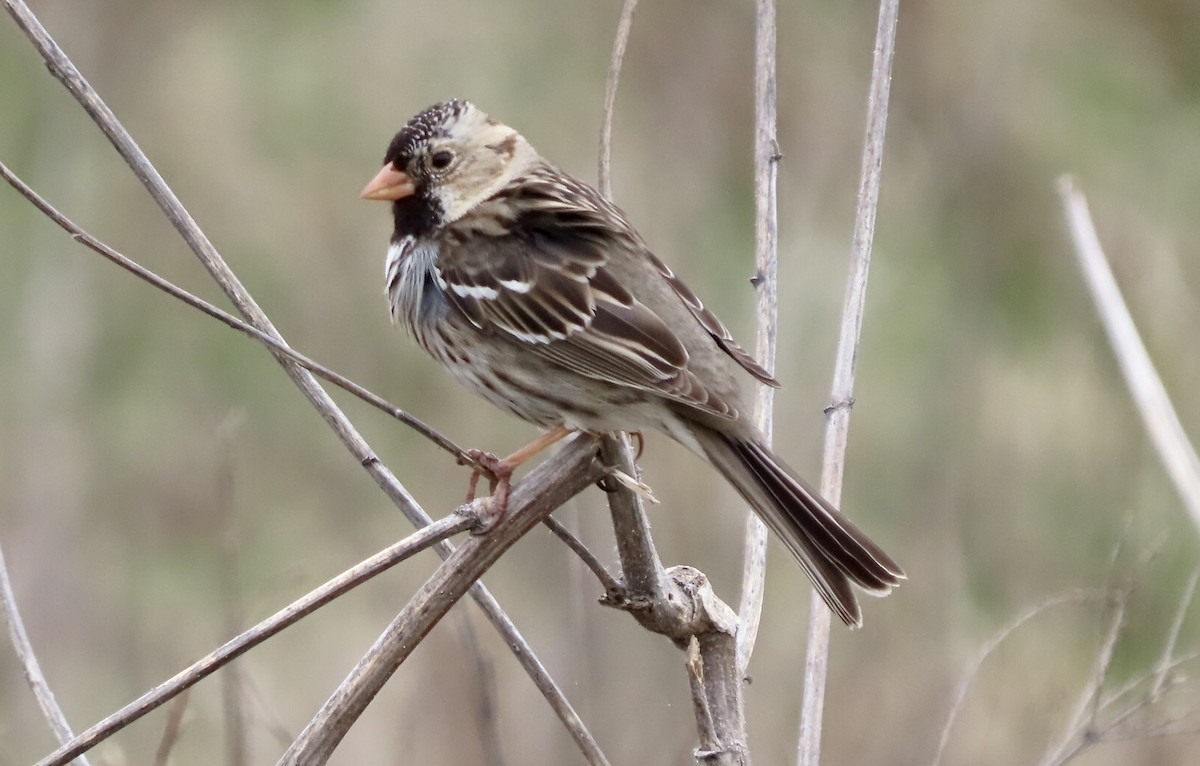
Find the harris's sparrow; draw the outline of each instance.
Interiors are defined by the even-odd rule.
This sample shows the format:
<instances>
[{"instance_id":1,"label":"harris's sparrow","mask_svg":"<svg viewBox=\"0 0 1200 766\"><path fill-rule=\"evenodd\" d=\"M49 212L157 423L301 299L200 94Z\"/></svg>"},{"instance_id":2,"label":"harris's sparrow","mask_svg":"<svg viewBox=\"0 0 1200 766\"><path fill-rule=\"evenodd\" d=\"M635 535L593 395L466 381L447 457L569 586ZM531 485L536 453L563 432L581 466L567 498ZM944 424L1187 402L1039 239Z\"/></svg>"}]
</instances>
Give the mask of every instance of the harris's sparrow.
<instances>
[{"instance_id":1,"label":"harris's sparrow","mask_svg":"<svg viewBox=\"0 0 1200 766\"><path fill-rule=\"evenodd\" d=\"M518 133L467 102L454 100L433 105L411 119L389 144L382 169L363 191L363 198L392 201L395 227L386 258L386 291L393 319L405 325L419 344L465 386L497 406L550 431L534 445L539 448L570 431L609 432L657 428L715 466L794 555L826 603L847 625L861 625L861 614L851 582L873 595L885 595L906 576L898 565L772 452L750 419L738 380L745 373L770 386L777 381L732 339L727 329L647 246L623 213L594 190L550 164Z\"/></svg>"}]
</instances>

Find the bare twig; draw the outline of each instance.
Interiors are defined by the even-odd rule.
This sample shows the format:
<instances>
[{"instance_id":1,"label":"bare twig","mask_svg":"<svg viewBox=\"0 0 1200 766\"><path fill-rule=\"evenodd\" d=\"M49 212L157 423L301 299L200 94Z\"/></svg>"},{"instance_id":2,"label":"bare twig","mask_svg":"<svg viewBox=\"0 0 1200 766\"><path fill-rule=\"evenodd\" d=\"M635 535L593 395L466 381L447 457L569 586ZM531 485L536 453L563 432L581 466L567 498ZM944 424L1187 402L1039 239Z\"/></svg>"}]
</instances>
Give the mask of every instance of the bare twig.
<instances>
[{"instance_id":1,"label":"bare twig","mask_svg":"<svg viewBox=\"0 0 1200 766\"><path fill-rule=\"evenodd\" d=\"M1184 620L1194 598L1200 577L1200 568L1196 568L1190 577L1187 583L1168 632L1162 653L1155 668L1154 680L1150 693L1151 698L1156 698L1164 687L1171 667L1175 660L1175 650Z\"/></svg>"},{"instance_id":2,"label":"bare twig","mask_svg":"<svg viewBox=\"0 0 1200 766\"><path fill-rule=\"evenodd\" d=\"M604 589L606 597L614 597L620 590L620 586L594 554L566 527L551 516L546 518L543 523L561 540L566 544L595 575Z\"/></svg>"},{"instance_id":3,"label":"bare twig","mask_svg":"<svg viewBox=\"0 0 1200 766\"><path fill-rule=\"evenodd\" d=\"M854 395L854 382L879 192L899 0L881 0L874 51L851 260L826 427L822 471L821 493L835 506L840 504L850 413ZM802 766L816 766L819 762L824 693L826 677L831 613L820 600L814 598L811 603L809 635L806 650L805 678L797 761Z\"/></svg>"},{"instance_id":4,"label":"bare twig","mask_svg":"<svg viewBox=\"0 0 1200 766\"><path fill-rule=\"evenodd\" d=\"M486 534L470 537L443 563L410 600L281 758L279 764L319 766L327 761L340 741L381 688L447 611L490 566L521 537L572 496L609 472L595 457L596 440L588 436L578 436L513 488L508 511ZM591 763L608 763L599 749L585 754Z\"/></svg>"},{"instance_id":5,"label":"bare twig","mask_svg":"<svg viewBox=\"0 0 1200 766\"><path fill-rule=\"evenodd\" d=\"M0 175L17 191L75 240L150 285L234 329L261 342L274 352L284 355L306 369L410 427L456 457L459 462L486 471L487 469L472 458L469 453L427 424L342 375L292 348L277 338L237 318L176 285L110 247L81 228L42 197L0 161Z\"/></svg>"},{"instance_id":6,"label":"bare twig","mask_svg":"<svg viewBox=\"0 0 1200 766\"><path fill-rule=\"evenodd\" d=\"M60 743L68 742L75 736L42 671L23 623L11 584L2 549L0 549L0 607L9 629L10 638L18 661L45 719ZM78 766L90 766L87 759L80 754L73 762Z\"/></svg>"},{"instance_id":7,"label":"bare twig","mask_svg":"<svg viewBox=\"0 0 1200 766\"><path fill-rule=\"evenodd\" d=\"M1132 396L1154 445L1194 524L1200 529L1200 460L1182 425L1141 338L1105 256L1089 212L1086 199L1069 175L1059 179L1058 188L1078 259L1099 314Z\"/></svg>"},{"instance_id":8,"label":"bare twig","mask_svg":"<svg viewBox=\"0 0 1200 766\"><path fill-rule=\"evenodd\" d=\"M714 594L705 574L691 567L679 566L664 570L650 534L648 521L635 492L611 492L609 500L623 576L616 598L607 594L603 603L629 612L645 629L665 636L689 653L686 662L700 742L698 756L704 763L749 765L750 758L746 735L742 678L737 666L736 632L738 616ZM617 461L617 468L631 469L628 453L614 437L604 437L601 454L606 462Z\"/></svg>"},{"instance_id":9,"label":"bare twig","mask_svg":"<svg viewBox=\"0 0 1200 766\"><path fill-rule=\"evenodd\" d=\"M3 0L6 8L40 54L50 71L81 105L114 146L206 269L247 320L258 329L283 341L274 327L113 113L44 28L26 4L20 0ZM276 357L288 375L339 438L347 449L414 526L421 527L432 521L407 490L382 462L313 376L284 355L276 353ZM566 698L516 627L482 583L475 583L470 595L503 638L505 643L584 752L598 751L597 746ZM443 560L452 554L453 546L443 541L433 548Z\"/></svg>"},{"instance_id":10,"label":"bare twig","mask_svg":"<svg viewBox=\"0 0 1200 766\"><path fill-rule=\"evenodd\" d=\"M1194 596L1198 573L1194 573L1185 587L1168 632L1163 651L1152 669L1128 681L1121 687L1106 694L1102 692L1116 639L1111 628L1099 652L1096 667L1082 696L1073 721L1065 729L1058 746L1048 751L1042 762L1043 766L1063 766L1090 748L1103 742L1170 735L1183 732L1171 728L1172 720L1153 725L1136 726L1129 724L1134 716L1156 704L1167 690L1181 684L1183 679L1172 672L1200 657L1200 651L1180 656L1174 654L1181 624ZM1117 621L1124 616L1119 602L1114 610L1113 625L1118 633ZM1137 689L1145 689L1138 697L1129 699ZM1085 717L1081 714L1085 707L1090 707L1090 713ZM1090 706L1086 701L1091 694ZM1118 591L1118 598L1125 593Z\"/></svg>"},{"instance_id":11,"label":"bare twig","mask_svg":"<svg viewBox=\"0 0 1200 766\"><path fill-rule=\"evenodd\" d=\"M633 492L622 486L615 486L608 496L618 555L621 565L621 594L634 593L639 597L656 600L662 597L666 589L666 576L650 532L650 526L639 497ZM631 453L625 440L609 436L601 441L601 455L606 463L626 472L634 469Z\"/></svg>"},{"instance_id":12,"label":"bare twig","mask_svg":"<svg viewBox=\"0 0 1200 766\"><path fill-rule=\"evenodd\" d=\"M181 735L183 718L188 704L189 692L185 690L177 696L174 702L170 707L166 724L154 757L154 766L167 766L170 754Z\"/></svg>"},{"instance_id":13,"label":"bare twig","mask_svg":"<svg viewBox=\"0 0 1200 766\"><path fill-rule=\"evenodd\" d=\"M1180 722L1170 720L1157 724L1138 727L1128 723L1135 715L1152 706L1160 700L1162 693L1183 684L1182 677L1169 675L1167 679L1156 692L1153 688L1127 703L1124 707L1111 714L1106 722L1084 732L1089 736L1080 737L1074 748L1066 753L1056 764L1064 764L1090 747L1099 743L1162 735L1173 723ZM1119 698L1126 695L1109 694L1099 703L1102 711L1112 711ZM1153 681L1153 674L1147 672L1126 686L1126 691ZM1200 657L1200 653L1194 653L1171 662L1168 672Z\"/></svg>"},{"instance_id":14,"label":"bare twig","mask_svg":"<svg viewBox=\"0 0 1200 766\"><path fill-rule=\"evenodd\" d=\"M1153 702L1175 683L1182 679L1172 675L1174 671L1200 658L1200 650L1182 654L1174 656L1165 666L1158 664L1151 670L1133 677L1116 689L1107 693L1101 701L1101 708L1110 709L1129 697L1143 686L1148 686L1150 690L1141 697L1144 702ZM1165 679L1156 691L1155 686L1158 674L1165 669ZM1130 703L1130 706L1140 706L1140 703Z\"/></svg>"},{"instance_id":15,"label":"bare twig","mask_svg":"<svg viewBox=\"0 0 1200 766\"><path fill-rule=\"evenodd\" d=\"M237 657L348 591L406 559L446 538L470 528L476 521L465 515L453 514L427 526L341 574L235 638L73 739L39 762L37 766L61 766L135 720L168 701Z\"/></svg>"},{"instance_id":16,"label":"bare twig","mask_svg":"<svg viewBox=\"0 0 1200 766\"><path fill-rule=\"evenodd\" d=\"M602 114L602 126L600 135L598 181L599 190L606 199L612 199L611 174L611 157L613 118L615 103L624 56L630 34L633 16L639 0L624 0L611 55L605 90L605 96Z\"/></svg>"},{"instance_id":17,"label":"bare twig","mask_svg":"<svg viewBox=\"0 0 1200 766\"><path fill-rule=\"evenodd\" d=\"M775 368L777 325L777 291L778 283L776 183L780 154L776 136L776 0L759 0L757 4L755 42L755 143L754 152L755 198L755 237L756 271L752 282L756 290L756 357L769 372ZM746 513L737 653L738 672L744 677L757 636L764 599L768 529L754 512ZM754 418L767 444L771 443L774 388L759 384L756 388Z\"/></svg>"},{"instance_id":18,"label":"bare twig","mask_svg":"<svg viewBox=\"0 0 1200 766\"><path fill-rule=\"evenodd\" d=\"M1095 666L1079 698L1059 744L1048 751L1042 762L1042 766L1056 766L1069 760L1077 749L1095 736L1100 710L1101 693L1110 668L1116 645L1125 623L1127 591L1117 590L1112 593L1112 615L1109 626L1097 655Z\"/></svg>"},{"instance_id":19,"label":"bare twig","mask_svg":"<svg viewBox=\"0 0 1200 766\"><path fill-rule=\"evenodd\" d=\"M641 498L627 486L616 482L608 494L608 498L622 570L621 594L622 600L627 589L644 597L655 598L664 592L665 575L650 533ZM624 0L610 58L602 115L598 164L598 183L600 192L608 199L612 199L611 156L613 116L624 56L638 0ZM607 464L636 478L640 476L628 438L624 434L602 439L601 454Z\"/></svg>"},{"instance_id":20,"label":"bare twig","mask_svg":"<svg viewBox=\"0 0 1200 766\"><path fill-rule=\"evenodd\" d=\"M1057 745L1049 749L1041 761L1042 766L1062 766L1092 746L1107 741L1182 733L1168 727L1173 722L1132 730L1122 727L1132 716L1154 704L1163 691L1179 683L1181 679L1169 675L1176 669L1200 657L1200 652L1174 656L1174 625L1180 622L1178 615L1186 610L1191 600L1190 582L1184 593L1169 636L1164 656L1170 656L1169 662L1160 661L1150 670L1131 679L1117 689L1106 693L1102 691L1124 623L1128 589L1106 590L1094 589L1070 591L1046 600L1025 610L988 640L965 669L957 687L931 766L939 766L942 762L957 715L961 711L968 690L986 659L1019 628L1050 608L1064 604L1108 601L1113 605L1109 626L1098 650L1093 669ZM1128 698L1140 688L1146 691L1135 699Z\"/></svg>"},{"instance_id":21,"label":"bare twig","mask_svg":"<svg viewBox=\"0 0 1200 766\"><path fill-rule=\"evenodd\" d=\"M1075 590L1047 599L1028 608L1006 625L984 644L962 674L943 728L935 755L932 761L932 766L938 766L941 762L958 714L961 710L968 691L982 665L995 650L1015 631L1040 614L1053 607L1070 603L1079 603L1104 598L1105 592L1096 590Z\"/></svg>"}]
</instances>

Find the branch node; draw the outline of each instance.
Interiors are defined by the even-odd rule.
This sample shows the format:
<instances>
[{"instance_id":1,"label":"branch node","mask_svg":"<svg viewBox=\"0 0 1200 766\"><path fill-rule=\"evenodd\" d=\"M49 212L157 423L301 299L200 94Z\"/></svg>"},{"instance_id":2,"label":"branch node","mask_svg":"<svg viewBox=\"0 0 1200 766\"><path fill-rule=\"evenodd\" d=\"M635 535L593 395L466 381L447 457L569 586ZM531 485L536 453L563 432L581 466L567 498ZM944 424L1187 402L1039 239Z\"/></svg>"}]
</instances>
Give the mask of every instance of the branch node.
<instances>
[{"instance_id":1,"label":"branch node","mask_svg":"<svg viewBox=\"0 0 1200 766\"><path fill-rule=\"evenodd\" d=\"M490 496L476 498L457 507L454 512L457 515L471 520L470 530L474 535L485 531L486 521L489 517Z\"/></svg>"},{"instance_id":2,"label":"branch node","mask_svg":"<svg viewBox=\"0 0 1200 766\"><path fill-rule=\"evenodd\" d=\"M852 409L856 401L855 397L851 397L834 402L824 408L823 412L827 417L839 411L848 411Z\"/></svg>"}]
</instances>

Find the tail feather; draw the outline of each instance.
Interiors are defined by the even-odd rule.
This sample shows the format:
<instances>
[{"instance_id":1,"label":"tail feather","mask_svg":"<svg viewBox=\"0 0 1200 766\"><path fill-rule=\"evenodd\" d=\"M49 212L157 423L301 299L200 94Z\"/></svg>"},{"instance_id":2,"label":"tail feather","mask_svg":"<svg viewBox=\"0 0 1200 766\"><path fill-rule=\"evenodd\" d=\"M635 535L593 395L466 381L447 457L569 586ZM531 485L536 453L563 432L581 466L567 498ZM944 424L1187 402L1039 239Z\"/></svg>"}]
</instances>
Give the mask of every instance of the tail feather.
<instances>
[{"instance_id":1,"label":"tail feather","mask_svg":"<svg viewBox=\"0 0 1200 766\"><path fill-rule=\"evenodd\" d=\"M724 433L693 422L690 430L707 458L726 478L773 532L781 539L803 568L821 597L846 624L856 628L862 624L861 612L851 583L873 595L884 596L906 578L902 569L882 550L758 440Z\"/></svg>"}]
</instances>

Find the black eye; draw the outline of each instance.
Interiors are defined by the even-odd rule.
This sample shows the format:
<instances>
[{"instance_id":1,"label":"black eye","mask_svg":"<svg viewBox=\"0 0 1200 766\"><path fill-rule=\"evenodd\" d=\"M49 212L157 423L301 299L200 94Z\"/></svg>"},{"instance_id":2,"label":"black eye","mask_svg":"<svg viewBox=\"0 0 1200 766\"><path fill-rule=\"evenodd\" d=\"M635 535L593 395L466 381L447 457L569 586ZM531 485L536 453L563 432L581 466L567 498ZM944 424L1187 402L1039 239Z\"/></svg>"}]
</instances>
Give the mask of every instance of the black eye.
<instances>
[{"instance_id":1,"label":"black eye","mask_svg":"<svg viewBox=\"0 0 1200 766\"><path fill-rule=\"evenodd\" d=\"M430 159L430 163L433 168L439 170L447 168L454 161L454 154L449 151L443 150L434 153Z\"/></svg>"}]
</instances>

